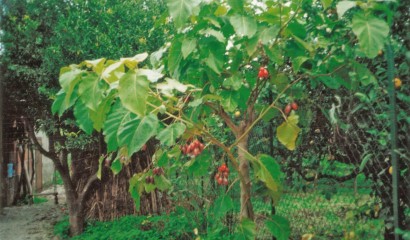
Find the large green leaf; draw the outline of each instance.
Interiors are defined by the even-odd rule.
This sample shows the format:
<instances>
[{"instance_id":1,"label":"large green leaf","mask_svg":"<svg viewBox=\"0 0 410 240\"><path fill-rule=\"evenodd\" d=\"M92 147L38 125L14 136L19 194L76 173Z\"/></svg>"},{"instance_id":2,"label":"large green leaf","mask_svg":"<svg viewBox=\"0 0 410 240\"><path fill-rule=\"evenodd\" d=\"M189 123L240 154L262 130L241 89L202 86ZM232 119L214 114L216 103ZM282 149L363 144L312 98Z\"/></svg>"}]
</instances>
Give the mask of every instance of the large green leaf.
<instances>
[{"instance_id":1,"label":"large green leaf","mask_svg":"<svg viewBox=\"0 0 410 240\"><path fill-rule=\"evenodd\" d=\"M61 104L62 107L65 108L63 112L67 109L73 105L78 96L78 94L76 90L78 89L78 84L81 80L81 75L85 72L83 71L71 66L65 68L61 70L62 73L60 74L59 81L61 86L65 93L65 97L63 102Z\"/></svg>"},{"instance_id":2,"label":"large green leaf","mask_svg":"<svg viewBox=\"0 0 410 240\"><path fill-rule=\"evenodd\" d=\"M171 146L175 144L177 138L179 137L185 132L186 126L182 123L177 122L168 126L168 127L164 129L160 132L159 133L156 138L163 144L167 146Z\"/></svg>"},{"instance_id":3,"label":"large green leaf","mask_svg":"<svg viewBox=\"0 0 410 240\"><path fill-rule=\"evenodd\" d=\"M272 80L272 83L275 85L278 92L282 92L288 85L290 82L288 76L286 74L280 73L281 74L277 74Z\"/></svg>"},{"instance_id":4,"label":"large green leaf","mask_svg":"<svg viewBox=\"0 0 410 240\"><path fill-rule=\"evenodd\" d=\"M254 164L255 172L255 176L261 181L265 184L268 190L268 193L274 200L276 203L278 201L282 192L281 179L280 181L281 173L279 164L272 157L268 155L262 154L252 162Z\"/></svg>"},{"instance_id":5,"label":"large green leaf","mask_svg":"<svg viewBox=\"0 0 410 240\"><path fill-rule=\"evenodd\" d=\"M221 100L221 104L223 107L225 111L231 112L235 111L238 106L239 95L237 91L222 91L221 95L222 99Z\"/></svg>"},{"instance_id":6,"label":"large green leaf","mask_svg":"<svg viewBox=\"0 0 410 240\"><path fill-rule=\"evenodd\" d=\"M71 67L66 67L64 71L63 68L59 77L59 82L63 90L69 95L71 94L75 86L78 82L80 79L81 75L84 71L74 67L69 66Z\"/></svg>"},{"instance_id":7,"label":"large green leaf","mask_svg":"<svg viewBox=\"0 0 410 240\"><path fill-rule=\"evenodd\" d=\"M336 4L337 13L339 18L342 18L345 13L350 9L356 6L358 6L357 5L356 1L341 1Z\"/></svg>"},{"instance_id":8,"label":"large green leaf","mask_svg":"<svg viewBox=\"0 0 410 240\"><path fill-rule=\"evenodd\" d=\"M93 130L93 123L91 119L90 118L89 110L82 101L77 101L75 106L74 107L74 115L76 119L76 121L78 125L82 130L88 134L91 134Z\"/></svg>"},{"instance_id":9,"label":"large green leaf","mask_svg":"<svg viewBox=\"0 0 410 240\"><path fill-rule=\"evenodd\" d=\"M102 59L90 60L83 61L85 62L87 67L92 67L92 70L99 75L101 75L103 70L104 64L106 60L105 58L100 58Z\"/></svg>"},{"instance_id":10,"label":"large green leaf","mask_svg":"<svg viewBox=\"0 0 410 240\"><path fill-rule=\"evenodd\" d=\"M381 19L375 17L371 15L366 15L360 11L359 13L355 14L352 20L352 29L354 33L357 37L359 42L360 47L366 55L367 57L372 58L377 57L379 50L383 48L384 44L389 32L389 27L387 23Z\"/></svg>"},{"instance_id":11,"label":"large green leaf","mask_svg":"<svg viewBox=\"0 0 410 240\"><path fill-rule=\"evenodd\" d=\"M277 129L277 136L278 140L290 150L294 150L296 147L296 140L300 131L301 131L299 127L297 125L299 118L297 115L290 115L285 122L282 123Z\"/></svg>"},{"instance_id":12,"label":"large green leaf","mask_svg":"<svg viewBox=\"0 0 410 240\"><path fill-rule=\"evenodd\" d=\"M145 76L150 82L154 83L158 81L159 79L163 77L163 73L162 75L160 72L149 69L138 69L137 71L137 75L140 76Z\"/></svg>"},{"instance_id":13,"label":"large green leaf","mask_svg":"<svg viewBox=\"0 0 410 240\"><path fill-rule=\"evenodd\" d=\"M155 185L160 191L164 191L168 189L172 186L171 182L163 175L159 175L161 176L154 176Z\"/></svg>"},{"instance_id":14,"label":"large green leaf","mask_svg":"<svg viewBox=\"0 0 410 240\"><path fill-rule=\"evenodd\" d=\"M93 122L93 126L96 131L100 132L104 125L105 119L106 121L107 113L110 111L113 99L115 95L114 95L112 91L111 94L103 99L102 101L98 106L97 110L95 111L90 111L90 118Z\"/></svg>"},{"instance_id":15,"label":"large green leaf","mask_svg":"<svg viewBox=\"0 0 410 240\"><path fill-rule=\"evenodd\" d=\"M267 44L271 42L273 42L273 39L274 41L276 37L279 32L280 28L280 25L276 25L266 28L264 28L261 32L259 37L262 44Z\"/></svg>"},{"instance_id":16,"label":"large green leaf","mask_svg":"<svg viewBox=\"0 0 410 240\"><path fill-rule=\"evenodd\" d=\"M174 90L184 93L188 88L189 87L193 85L185 85L174 79L169 78L165 78L166 82L164 82L157 84L157 89L158 89L165 95L169 96L173 96L173 94Z\"/></svg>"},{"instance_id":17,"label":"large green leaf","mask_svg":"<svg viewBox=\"0 0 410 240\"><path fill-rule=\"evenodd\" d=\"M118 133L119 144L122 145L127 146L128 150L128 155L130 156L134 153L140 150L143 145L152 137L156 134L158 129L159 123L157 116L153 114L150 114L141 118L131 114L130 118L125 122L123 122L119 128Z\"/></svg>"},{"instance_id":18,"label":"large green leaf","mask_svg":"<svg viewBox=\"0 0 410 240\"><path fill-rule=\"evenodd\" d=\"M141 182L141 177L142 173L137 173L139 174L134 174L132 177L129 181L129 190L130 194L134 201L136 206L136 210L139 211L140 207L140 198L144 188L143 184Z\"/></svg>"},{"instance_id":19,"label":"large green leaf","mask_svg":"<svg viewBox=\"0 0 410 240\"><path fill-rule=\"evenodd\" d=\"M209 175L209 172L208 172L210 165L212 161L212 157L208 150L205 149L202 153L186 163L185 166L188 166L188 172L192 174L193 174L194 177L197 177Z\"/></svg>"},{"instance_id":20,"label":"large green leaf","mask_svg":"<svg viewBox=\"0 0 410 240\"><path fill-rule=\"evenodd\" d=\"M176 38L171 44L168 55L168 68L171 75L171 76L176 77L178 76L179 65L183 57L182 52L182 42L180 39Z\"/></svg>"},{"instance_id":21,"label":"large green leaf","mask_svg":"<svg viewBox=\"0 0 410 240\"><path fill-rule=\"evenodd\" d=\"M257 29L257 25L256 20L250 17L239 15L235 15L229 18L230 22L234 28L236 33L240 36L246 36L250 38L256 33Z\"/></svg>"},{"instance_id":22,"label":"large green leaf","mask_svg":"<svg viewBox=\"0 0 410 240\"><path fill-rule=\"evenodd\" d=\"M196 47L196 43L197 43L195 39L184 39L182 43L182 54L184 59L192 53Z\"/></svg>"},{"instance_id":23,"label":"large green leaf","mask_svg":"<svg viewBox=\"0 0 410 240\"><path fill-rule=\"evenodd\" d=\"M223 85L225 87L229 87L236 91L240 89L243 84L242 79L236 74L224 80Z\"/></svg>"},{"instance_id":24,"label":"large green leaf","mask_svg":"<svg viewBox=\"0 0 410 240\"><path fill-rule=\"evenodd\" d=\"M235 239L238 240L251 240L255 239L256 231L256 226L255 222L249 219L246 218L241 220L240 224L238 224L236 230L235 235Z\"/></svg>"},{"instance_id":25,"label":"large green leaf","mask_svg":"<svg viewBox=\"0 0 410 240\"><path fill-rule=\"evenodd\" d=\"M119 158L118 158L114 160L111 165L111 169L115 176L116 175L122 170L122 164Z\"/></svg>"},{"instance_id":26,"label":"large green leaf","mask_svg":"<svg viewBox=\"0 0 410 240\"><path fill-rule=\"evenodd\" d=\"M67 96L63 89L61 89L57 94L55 99L52 105L52 113L54 114L58 113L58 116L60 116L68 109L72 106L73 106L76 101L78 97L78 96L75 90L68 101L66 101L66 96Z\"/></svg>"},{"instance_id":27,"label":"large green leaf","mask_svg":"<svg viewBox=\"0 0 410 240\"><path fill-rule=\"evenodd\" d=\"M123 75L125 70L124 63L120 61L116 62L108 61L106 62L112 63L105 69L104 69L101 75L103 79L107 81L107 83L112 83L118 81L119 78Z\"/></svg>"},{"instance_id":28,"label":"large green leaf","mask_svg":"<svg viewBox=\"0 0 410 240\"><path fill-rule=\"evenodd\" d=\"M118 134L119 128L124 122L128 122L130 118L130 112L122 106L120 101L118 99L117 102L114 104L109 113L103 127L104 129L105 141L107 144L107 148L108 152L117 150L118 146Z\"/></svg>"},{"instance_id":29,"label":"large green leaf","mask_svg":"<svg viewBox=\"0 0 410 240\"><path fill-rule=\"evenodd\" d=\"M291 232L290 225L289 221L285 218L278 215L274 215L269 219L265 220L265 225L272 234L277 240L288 240Z\"/></svg>"},{"instance_id":30,"label":"large green leaf","mask_svg":"<svg viewBox=\"0 0 410 240\"><path fill-rule=\"evenodd\" d=\"M194 8L200 4L202 0L166 0L167 5L171 16L177 28L181 27L183 26L185 22L192 13Z\"/></svg>"},{"instance_id":31,"label":"large green leaf","mask_svg":"<svg viewBox=\"0 0 410 240\"><path fill-rule=\"evenodd\" d=\"M366 86L370 84L377 84L377 80L374 75L365 65L356 62L353 64L356 74L357 78L361 84L362 83L365 87Z\"/></svg>"},{"instance_id":32,"label":"large green leaf","mask_svg":"<svg viewBox=\"0 0 410 240\"><path fill-rule=\"evenodd\" d=\"M79 84L78 92L81 99L88 108L94 111L96 111L103 98L103 94L105 90L106 90L108 86L106 82L100 80L99 76L95 73L88 73L87 75L82 78L82 80L81 84Z\"/></svg>"},{"instance_id":33,"label":"large green leaf","mask_svg":"<svg viewBox=\"0 0 410 240\"><path fill-rule=\"evenodd\" d=\"M223 59L223 55L219 55L215 54L212 52L210 52L208 56L205 60L205 62L209 68L210 67L215 73L219 74L222 72L223 68L223 63L224 65Z\"/></svg>"},{"instance_id":34,"label":"large green leaf","mask_svg":"<svg viewBox=\"0 0 410 240\"><path fill-rule=\"evenodd\" d=\"M146 109L146 101L148 96L149 86L149 82L146 77L141 75L137 75L136 71L133 70L129 71L120 79L118 91L119 92L119 96L124 107L130 111L140 116L145 115Z\"/></svg>"},{"instance_id":35,"label":"large green leaf","mask_svg":"<svg viewBox=\"0 0 410 240\"><path fill-rule=\"evenodd\" d=\"M213 204L213 212L216 218L218 218L222 217L228 212L234 209L234 204L232 199L229 195L225 194L221 194L215 201Z\"/></svg>"}]
</instances>

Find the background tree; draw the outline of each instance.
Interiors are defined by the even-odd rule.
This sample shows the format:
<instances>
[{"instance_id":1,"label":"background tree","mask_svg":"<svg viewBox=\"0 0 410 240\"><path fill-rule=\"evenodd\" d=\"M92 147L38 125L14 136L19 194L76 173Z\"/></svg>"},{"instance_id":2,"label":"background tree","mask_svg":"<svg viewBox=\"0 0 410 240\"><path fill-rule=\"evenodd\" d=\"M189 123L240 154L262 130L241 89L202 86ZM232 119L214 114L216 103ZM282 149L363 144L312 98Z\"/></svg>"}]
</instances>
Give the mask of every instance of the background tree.
<instances>
[{"instance_id":1,"label":"background tree","mask_svg":"<svg viewBox=\"0 0 410 240\"><path fill-rule=\"evenodd\" d=\"M72 220L72 233L77 234L82 231L84 220L83 212L84 202L92 189L92 184L97 178L95 174L97 167L83 168L89 162L96 162L100 155L105 152L105 144L100 144L98 134L88 136L80 131L73 122L73 113L68 113L59 119L52 116L49 111L57 90L57 82L60 66L86 58L95 58L102 56L116 57L129 54L137 51L155 49L162 44L166 35L161 27L151 31L155 18L161 15L164 8L160 1L104 1L78 1L74 2L60 1L17 1L4 1L1 23L2 27L2 43L4 47L1 57L1 65L4 70L5 88L10 89L5 100L5 126L9 127L6 132L15 134L6 136L7 142L11 142L15 137L16 131L11 128L13 121L22 122L21 116L28 128L32 140L43 153L54 161L57 170L63 179ZM47 152L36 141L34 134L34 130L44 129L50 140L50 148ZM134 11L139 8L145 11Z\"/></svg>"}]
</instances>

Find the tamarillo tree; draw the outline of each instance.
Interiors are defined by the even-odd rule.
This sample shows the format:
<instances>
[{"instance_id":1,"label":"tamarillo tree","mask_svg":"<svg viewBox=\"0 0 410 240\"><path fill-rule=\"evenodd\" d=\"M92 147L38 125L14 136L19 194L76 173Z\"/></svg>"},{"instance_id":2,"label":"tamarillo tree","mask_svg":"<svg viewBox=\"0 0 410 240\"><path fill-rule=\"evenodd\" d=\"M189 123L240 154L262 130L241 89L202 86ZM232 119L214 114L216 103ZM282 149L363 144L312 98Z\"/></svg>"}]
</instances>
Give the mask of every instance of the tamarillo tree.
<instances>
[{"instance_id":1,"label":"tamarillo tree","mask_svg":"<svg viewBox=\"0 0 410 240\"><path fill-rule=\"evenodd\" d=\"M109 163L114 172L120 171L123 164L127 164L132 154L140 150L149 139L156 138L162 147L155 155L154 167L164 167L164 175L149 169L131 177L129 190L139 208L140 195L156 188L163 190L170 188L172 183L165 176L174 163L168 159L178 159L182 153L191 156L190 165L212 160L206 152L208 145L214 145L220 148L229 160L229 165L237 172L240 189L240 222L237 234L239 238L252 239L255 234L255 216L251 200L251 183L260 182L267 189L264 193L277 202L281 193L281 169L274 157L262 154L254 156L248 150L249 134L258 122L278 118L282 119L276 130L276 139L288 149L295 150L298 141L302 141L300 124L312 113L307 109L303 109L306 86L314 87L322 84L333 89L341 87L353 90L358 86L377 87L377 79L359 59L375 58L388 37L391 12L388 7L382 8L384 2L324 1L268 1L226 0L215 1L167 0L169 17L160 19L165 24L170 20L177 30L171 42L152 54L142 53L118 60L95 59L61 68L59 81L61 86L51 110L61 116L67 109L73 109L79 127L89 134L95 130L103 132L108 150L115 160ZM285 218L274 216L266 220L266 225L277 238L286 239L290 235ZM235 140L231 143L215 136L210 119L220 119L228 127ZM228 172L224 164L218 169L217 182L230 188L236 181L226 182ZM266 91L274 97L269 104L260 104L259 99ZM101 157L100 166L105 161Z\"/></svg>"}]
</instances>

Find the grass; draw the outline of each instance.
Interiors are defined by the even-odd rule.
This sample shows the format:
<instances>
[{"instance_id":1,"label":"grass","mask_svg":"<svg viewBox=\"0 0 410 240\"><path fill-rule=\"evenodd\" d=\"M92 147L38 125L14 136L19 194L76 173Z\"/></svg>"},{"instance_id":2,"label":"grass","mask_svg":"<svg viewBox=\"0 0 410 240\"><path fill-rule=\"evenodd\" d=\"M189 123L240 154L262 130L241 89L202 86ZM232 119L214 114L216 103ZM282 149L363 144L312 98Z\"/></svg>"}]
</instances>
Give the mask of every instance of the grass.
<instances>
[{"instance_id":1,"label":"grass","mask_svg":"<svg viewBox=\"0 0 410 240\"><path fill-rule=\"evenodd\" d=\"M46 202L48 202L48 199L43 197L33 197L33 202L34 204L38 204Z\"/></svg>"}]
</instances>

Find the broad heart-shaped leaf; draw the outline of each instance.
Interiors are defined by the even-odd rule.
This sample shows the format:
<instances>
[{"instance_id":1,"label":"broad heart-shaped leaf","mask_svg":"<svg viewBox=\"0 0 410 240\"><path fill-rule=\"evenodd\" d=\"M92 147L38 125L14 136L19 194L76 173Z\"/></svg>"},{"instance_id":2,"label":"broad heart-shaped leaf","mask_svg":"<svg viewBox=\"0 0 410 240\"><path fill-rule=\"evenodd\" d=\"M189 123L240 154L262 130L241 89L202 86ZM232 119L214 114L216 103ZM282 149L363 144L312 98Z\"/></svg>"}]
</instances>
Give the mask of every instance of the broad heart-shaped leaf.
<instances>
[{"instance_id":1,"label":"broad heart-shaped leaf","mask_svg":"<svg viewBox=\"0 0 410 240\"><path fill-rule=\"evenodd\" d=\"M102 59L90 60L83 61L85 62L87 67L92 67L92 70L99 75L101 75L103 70L104 64L106 60L105 58L100 58Z\"/></svg>"},{"instance_id":2,"label":"broad heart-shaped leaf","mask_svg":"<svg viewBox=\"0 0 410 240\"><path fill-rule=\"evenodd\" d=\"M278 201L282 192L282 187L280 178L282 174L280 170L279 164L269 155L262 154L252 161L255 171L255 176L261 181L265 184L268 190L268 193L273 199L276 203Z\"/></svg>"},{"instance_id":3,"label":"broad heart-shaped leaf","mask_svg":"<svg viewBox=\"0 0 410 240\"><path fill-rule=\"evenodd\" d=\"M264 28L261 32L259 37L261 42L266 45L267 44L273 41L276 37L279 32L280 28L280 26L279 25L275 25L267 28Z\"/></svg>"},{"instance_id":4,"label":"broad heart-shaped leaf","mask_svg":"<svg viewBox=\"0 0 410 240\"><path fill-rule=\"evenodd\" d=\"M185 132L186 126L182 123L177 122L168 126L168 127L164 129L160 132L159 133L156 138L163 144L166 146L171 146L175 144L177 138L179 137Z\"/></svg>"},{"instance_id":5,"label":"broad heart-shaped leaf","mask_svg":"<svg viewBox=\"0 0 410 240\"><path fill-rule=\"evenodd\" d=\"M209 173L208 174L209 167L212 161L212 157L208 150L206 149L198 156L197 156L188 162L187 163L186 165L189 165L188 170L188 172L193 174L194 177L198 177L208 175Z\"/></svg>"},{"instance_id":6,"label":"broad heart-shaped leaf","mask_svg":"<svg viewBox=\"0 0 410 240\"><path fill-rule=\"evenodd\" d=\"M141 182L141 177L142 173L137 173L139 174L134 174L132 177L129 181L129 190L130 194L134 201L136 206L136 210L139 211L140 207L140 198L144 188L143 184Z\"/></svg>"},{"instance_id":7,"label":"broad heart-shaped leaf","mask_svg":"<svg viewBox=\"0 0 410 240\"><path fill-rule=\"evenodd\" d=\"M297 57L293 59L292 60L292 65L295 72L298 72L300 68L303 64L304 63L309 60L309 58L304 56L300 56L298 57Z\"/></svg>"},{"instance_id":8,"label":"broad heart-shaped leaf","mask_svg":"<svg viewBox=\"0 0 410 240\"><path fill-rule=\"evenodd\" d=\"M185 60L193 51L196 47L196 42L198 42L194 39L184 39L182 43L182 55Z\"/></svg>"},{"instance_id":9,"label":"broad heart-shaped leaf","mask_svg":"<svg viewBox=\"0 0 410 240\"><path fill-rule=\"evenodd\" d=\"M78 83L80 76L84 71L74 67L75 66L71 67L65 67L64 70L62 68L62 74L60 74L59 78L59 82L62 88L66 93L68 95L70 95L72 92L76 84Z\"/></svg>"},{"instance_id":10,"label":"broad heart-shaped leaf","mask_svg":"<svg viewBox=\"0 0 410 240\"><path fill-rule=\"evenodd\" d=\"M61 117L64 112L72 106L73 106L76 101L78 98L77 91L73 91L73 92L70 97L70 99L67 99L67 96L63 89L61 89L57 94L56 98L53 103L52 106L52 113L54 114L58 112L58 116L60 116Z\"/></svg>"},{"instance_id":11,"label":"broad heart-shaped leaf","mask_svg":"<svg viewBox=\"0 0 410 240\"><path fill-rule=\"evenodd\" d=\"M345 13L346 12L350 9L356 6L358 6L357 5L356 1L339 1L336 6L337 12L339 19L342 18Z\"/></svg>"},{"instance_id":12,"label":"broad heart-shaped leaf","mask_svg":"<svg viewBox=\"0 0 410 240\"><path fill-rule=\"evenodd\" d=\"M114 92L113 90L107 97L105 97L99 105L96 111L90 111L90 118L93 122L93 126L96 131L100 132L104 125L107 115L111 108L113 99L115 97Z\"/></svg>"},{"instance_id":13,"label":"broad heart-shaped leaf","mask_svg":"<svg viewBox=\"0 0 410 240\"><path fill-rule=\"evenodd\" d=\"M366 86L370 84L377 84L377 80L373 74L365 65L355 62L353 65L356 75L358 81L365 86Z\"/></svg>"},{"instance_id":14,"label":"broad heart-shaped leaf","mask_svg":"<svg viewBox=\"0 0 410 240\"><path fill-rule=\"evenodd\" d=\"M185 22L192 13L194 8L200 4L202 0L166 0L167 5L171 16L172 17L176 27L178 28L183 26Z\"/></svg>"},{"instance_id":15,"label":"broad heart-shaped leaf","mask_svg":"<svg viewBox=\"0 0 410 240\"><path fill-rule=\"evenodd\" d=\"M127 58L121 58L120 61L126 66L130 69L134 69L138 64L138 63L142 62L148 57L148 53L145 52L145 53L138 54L133 57Z\"/></svg>"},{"instance_id":16,"label":"broad heart-shaped leaf","mask_svg":"<svg viewBox=\"0 0 410 240\"><path fill-rule=\"evenodd\" d=\"M256 224L252 220L245 218L241 220L240 224L238 224L235 233L235 239L238 240L252 240L255 238L256 232Z\"/></svg>"},{"instance_id":17,"label":"broad heart-shaped leaf","mask_svg":"<svg viewBox=\"0 0 410 240\"><path fill-rule=\"evenodd\" d=\"M382 49L389 32L389 28L388 24L384 21L371 15L366 15L360 11L359 13L355 14L352 20L352 29L354 33L357 37L359 42L360 47L366 55L367 57L372 58L376 57L380 49Z\"/></svg>"},{"instance_id":18,"label":"broad heart-shaped leaf","mask_svg":"<svg viewBox=\"0 0 410 240\"><path fill-rule=\"evenodd\" d=\"M229 195L225 194L222 194L214 201L213 206L213 211L212 211L216 218L218 218L222 217L228 212L234 209L234 204L232 199Z\"/></svg>"},{"instance_id":19,"label":"broad heart-shaped leaf","mask_svg":"<svg viewBox=\"0 0 410 240\"><path fill-rule=\"evenodd\" d=\"M242 81L242 79L236 74L230 77L225 80L224 79L223 86L226 87L230 87L233 88L231 89L236 91L240 89L243 84Z\"/></svg>"},{"instance_id":20,"label":"broad heart-shaped leaf","mask_svg":"<svg viewBox=\"0 0 410 240\"><path fill-rule=\"evenodd\" d=\"M341 87L341 83L339 82L344 79L342 79L335 77L326 76L322 76L318 78L321 82L329 88L333 89L337 89Z\"/></svg>"},{"instance_id":21,"label":"broad heart-shaped leaf","mask_svg":"<svg viewBox=\"0 0 410 240\"><path fill-rule=\"evenodd\" d=\"M290 225L289 221L285 218L278 215L274 215L269 219L265 220L265 225L272 234L278 240L288 240L291 232Z\"/></svg>"},{"instance_id":22,"label":"broad heart-shaped leaf","mask_svg":"<svg viewBox=\"0 0 410 240\"><path fill-rule=\"evenodd\" d=\"M229 20L232 25L233 26L236 33L240 36L246 36L250 38L256 33L257 29L257 25L256 20L250 17L239 15L235 15L231 17L230 16Z\"/></svg>"},{"instance_id":23,"label":"broad heart-shaped leaf","mask_svg":"<svg viewBox=\"0 0 410 240\"><path fill-rule=\"evenodd\" d=\"M122 164L119 158L118 158L114 160L111 165L111 169L115 176L116 175L122 170Z\"/></svg>"},{"instance_id":24,"label":"broad heart-shaped leaf","mask_svg":"<svg viewBox=\"0 0 410 240\"><path fill-rule=\"evenodd\" d=\"M77 69L73 64L72 66L61 69L62 74L61 72L59 79L60 84L65 93L65 98L63 103L61 105L67 109L73 105L78 96L78 94L76 90L78 89L78 84L81 80L81 75L85 72L82 70Z\"/></svg>"},{"instance_id":25,"label":"broad heart-shaped leaf","mask_svg":"<svg viewBox=\"0 0 410 240\"><path fill-rule=\"evenodd\" d=\"M287 121L283 122L277 129L277 136L278 140L290 150L294 150L296 146L296 140L300 131L300 129L297 125L299 118L297 115L293 114L294 115L290 115L287 119Z\"/></svg>"},{"instance_id":26,"label":"broad heart-shaped leaf","mask_svg":"<svg viewBox=\"0 0 410 240\"><path fill-rule=\"evenodd\" d=\"M221 100L221 104L223 107L225 111L231 112L235 111L238 106L239 96L238 92L236 91L227 91L223 90L221 94L222 99Z\"/></svg>"},{"instance_id":27,"label":"broad heart-shaped leaf","mask_svg":"<svg viewBox=\"0 0 410 240\"><path fill-rule=\"evenodd\" d=\"M109 87L105 81L101 81L99 77L96 73L87 73L87 75L82 77L82 81L79 85L78 91L81 99L88 108L94 111L96 111L98 107L102 100L104 91Z\"/></svg>"},{"instance_id":28,"label":"broad heart-shaped leaf","mask_svg":"<svg viewBox=\"0 0 410 240\"><path fill-rule=\"evenodd\" d=\"M219 74L222 72L223 68L223 63L224 65L223 59L223 55L219 55L215 54L212 52L210 52L208 56L205 60L206 65L212 69L215 73Z\"/></svg>"},{"instance_id":29,"label":"broad heart-shaped leaf","mask_svg":"<svg viewBox=\"0 0 410 240\"><path fill-rule=\"evenodd\" d=\"M141 118L131 114L130 118L126 121L121 124L119 128L118 133L119 145L127 146L128 150L128 155L130 156L134 153L141 149L141 148L150 138L156 134L158 129L159 123L157 116L153 114L150 114Z\"/></svg>"},{"instance_id":30,"label":"broad heart-shaped leaf","mask_svg":"<svg viewBox=\"0 0 410 240\"><path fill-rule=\"evenodd\" d=\"M182 55L182 40L177 38L176 38L172 41L171 46L169 50L168 57L167 65L168 63L168 69L172 77L178 77L179 73L178 74L179 69L178 68L183 56Z\"/></svg>"},{"instance_id":31,"label":"broad heart-shaped leaf","mask_svg":"<svg viewBox=\"0 0 410 240\"><path fill-rule=\"evenodd\" d=\"M176 90L183 93L187 90L189 86L193 86L191 85L185 85L174 79L169 78L165 78L166 82L164 82L157 84L157 89L158 89L165 95L169 96L173 96L173 91Z\"/></svg>"},{"instance_id":32,"label":"broad heart-shaped leaf","mask_svg":"<svg viewBox=\"0 0 410 240\"><path fill-rule=\"evenodd\" d=\"M163 77L163 73L162 75L160 72L149 69L138 69L137 71L137 75L140 76L145 76L151 83L155 83L156 82L161 78Z\"/></svg>"},{"instance_id":33,"label":"broad heart-shaped leaf","mask_svg":"<svg viewBox=\"0 0 410 240\"><path fill-rule=\"evenodd\" d=\"M164 191L168 189L172 186L171 182L163 175L159 175L161 176L154 176L155 185L160 191Z\"/></svg>"},{"instance_id":34,"label":"broad heart-shaped leaf","mask_svg":"<svg viewBox=\"0 0 410 240\"><path fill-rule=\"evenodd\" d=\"M130 70L120 79L119 84L118 92L122 103L125 108L139 116L145 115L146 109L146 101L148 96L149 86L149 82L145 76L137 75L136 71Z\"/></svg>"},{"instance_id":35,"label":"broad heart-shaped leaf","mask_svg":"<svg viewBox=\"0 0 410 240\"><path fill-rule=\"evenodd\" d=\"M118 132L120 127L124 122L128 122L130 118L131 113L121 105L121 103L118 99L111 109L104 124L103 129L104 129L105 141L107 144L107 149L109 152L114 151L118 149Z\"/></svg>"},{"instance_id":36,"label":"broad heart-shaped leaf","mask_svg":"<svg viewBox=\"0 0 410 240\"><path fill-rule=\"evenodd\" d=\"M123 75L125 70L124 63L120 61L117 62L107 61L107 63L111 63L107 68L103 70L101 77L110 84L117 81Z\"/></svg>"},{"instance_id":37,"label":"broad heart-shaped leaf","mask_svg":"<svg viewBox=\"0 0 410 240\"><path fill-rule=\"evenodd\" d=\"M282 92L288 85L290 82L287 75L280 73L281 74L277 74L272 80L272 82L276 87L278 92Z\"/></svg>"},{"instance_id":38,"label":"broad heart-shaped leaf","mask_svg":"<svg viewBox=\"0 0 410 240\"><path fill-rule=\"evenodd\" d=\"M79 127L85 132L90 135L93 131L93 123L91 119L90 118L89 110L82 101L77 101L74 107L74 115L76 119L76 121Z\"/></svg>"}]
</instances>

